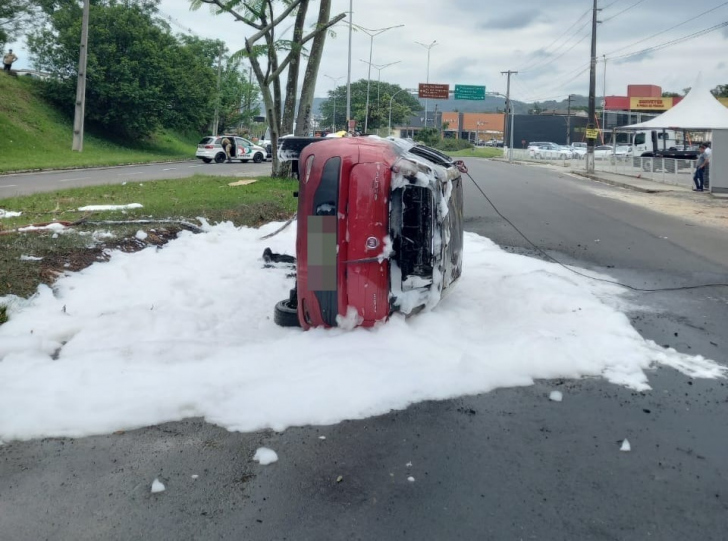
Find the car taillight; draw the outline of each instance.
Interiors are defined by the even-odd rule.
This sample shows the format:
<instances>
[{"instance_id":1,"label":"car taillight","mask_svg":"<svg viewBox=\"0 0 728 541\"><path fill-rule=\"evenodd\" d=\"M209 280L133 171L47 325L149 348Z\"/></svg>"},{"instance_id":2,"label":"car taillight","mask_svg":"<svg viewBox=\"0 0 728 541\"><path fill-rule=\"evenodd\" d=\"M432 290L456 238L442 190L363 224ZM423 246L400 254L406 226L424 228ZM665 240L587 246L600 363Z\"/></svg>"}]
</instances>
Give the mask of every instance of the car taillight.
<instances>
[{"instance_id":1,"label":"car taillight","mask_svg":"<svg viewBox=\"0 0 728 541\"><path fill-rule=\"evenodd\" d=\"M308 182L312 168L314 159L314 155L310 155L307 159L306 161L304 174L303 178L303 182L306 183Z\"/></svg>"},{"instance_id":2,"label":"car taillight","mask_svg":"<svg viewBox=\"0 0 728 541\"><path fill-rule=\"evenodd\" d=\"M215 147L212 145L207 145L203 148L208 149L212 149Z\"/></svg>"}]
</instances>

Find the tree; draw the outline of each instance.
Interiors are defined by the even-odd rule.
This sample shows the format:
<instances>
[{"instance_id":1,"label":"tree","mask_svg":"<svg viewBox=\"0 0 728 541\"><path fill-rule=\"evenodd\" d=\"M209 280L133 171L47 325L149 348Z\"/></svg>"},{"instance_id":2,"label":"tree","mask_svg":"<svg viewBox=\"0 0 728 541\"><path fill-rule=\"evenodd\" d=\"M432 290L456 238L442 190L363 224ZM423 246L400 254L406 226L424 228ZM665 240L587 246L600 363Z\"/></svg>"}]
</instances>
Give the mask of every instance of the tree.
<instances>
[{"instance_id":1,"label":"tree","mask_svg":"<svg viewBox=\"0 0 728 541\"><path fill-rule=\"evenodd\" d=\"M38 8L35 2L31 0L2 0L0 3L0 49L4 49L6 44L15 41L31 27L36 19Z\"/></svg>"},{"instance_id":2,"label":"tree","mask_svg":"<svg viewBox=\"0 0 728 541\"><path fill-rule=\"evenodd\" d=\"M378 85L370 86L370 101L368 126L374 130L388 127L389 121L389 113L390 99L392 106L392 124L404 123L413 113L421 111L423 107L415 97L404 89L397 85L382 82ZM338 129L344 129L346 118L346 86L340 86L329 92L328 98L320 104L320 109L323 116L322 124L327 127L335 124ZM356 120L358 125L365 125L366 99L367 82L365 78L351 84L351 110L352 118ZM334 123L334 105L336 105L336 123Z\"/></svg>"},{"instance_id":3,"label":"tree","mask_svg":"<svg viewBox=\"0 0 728 541\"><path fill-rule=\"evenodd\" d=\"M311 118L310 113L318 70L328 29L345 17L344 13L330 18L331 0L320 0L319 12L316 25L308 34L303 31L310 0L207 0L190 0L192 9L197 9L204 4L213 6L216 14L228 14L256 31L245 39L245 49L239 53L249 59L259 85L265 107L265 113L271 133L271 144L275 149L280 133L294 133L301 135L308 132ZM293 40L281 40L276 38L276 28L290 16L294 17ZM311 46L304 74L301 95L298 94L298 82L301 59L310 41ZM284 176L288 169L279 162L277 154L273 153L273 176ZM285 86L285 104L282 100L281 78L286 69L287 75ZM295 108L298 101L299 116L294 129ZM275 8L280 3L283 9L278 14Z\"/></svg>"},{"instance_id":4,"label":"tree","mask_svg":"<svg viewBox=\"0 0 728 541\"><path fill-rule=\"evenodd\" d=\"M220 79L219 100L218 110L219 114L218 133L236 131L240 125L250 127L253 123L253 118L259 114L260 104L260 93L257 84L252 81L252 70L246 71L239 56L230 57L226 55L227 50L222 42L218 40L212 40L189 36L180 36L180 41L208 66L216 72L218 62L222 59L223 66ZM215 102L217 95L211 96Z\"/></svg>"},{"instance_id":5,"label":"tree","mask_svg":"<svg viewBox=\"0 0 728 541\"><path fill-rule=\"evenodd\" d=\"M681 96L680 94L676 92L672 92L666 91L667 92L662 92L662 97L672 97L672 98Z\"/></svg>"},{"instance_id":6,"label":"tree","mask_svg":"<svg viewBox=\"0 0 728 541\"><path fill-rule=\"evenodd\" d=\"M86 100L86 119L109 132L127 138L138 139L148 136L161 126L185 130L203 130L212 115L213 98L217 96L215 74L204 58L197 55L194 49L183 45L165 29L156 24L154 17L158 0L127 0L123 2L112 0L98 0L91 6L88 53ZM47 24L28 39L29 47L41 69L46 69L56 76L46 83L46 90L49 97L70 113L74 104L81 25L81 8L77 2L70 0L46 1Z\"/></svg>"},{"instance_id":7,"label":"tree","mask_svg":"<svg viewBox=\"0 0 728 541\"><path fill-rule=\"evenodd\" d=\"M716 98L728 98L728 84L724 84L726 85L719 85L712 89L711 92Z\"/></svg>"}]
</instances>

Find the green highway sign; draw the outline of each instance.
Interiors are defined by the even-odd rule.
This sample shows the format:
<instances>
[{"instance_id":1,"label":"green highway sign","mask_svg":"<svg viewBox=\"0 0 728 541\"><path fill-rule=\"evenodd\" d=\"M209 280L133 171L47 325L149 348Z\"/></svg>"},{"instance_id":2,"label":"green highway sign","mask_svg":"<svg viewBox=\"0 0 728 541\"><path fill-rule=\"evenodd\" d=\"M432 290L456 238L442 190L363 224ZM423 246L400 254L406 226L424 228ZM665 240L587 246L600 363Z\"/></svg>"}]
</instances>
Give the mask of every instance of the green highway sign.
<instances>
[{"instance_id":1,"label":"green highway sign","mask_svg":"<svg viewBox=\"0 0 728 541\"><path fill-rule=\"evenodd\" d=\"M486 86L464 85L455 85L454 99L467 100L485 100Z\"/></svg>"}]
</instances>

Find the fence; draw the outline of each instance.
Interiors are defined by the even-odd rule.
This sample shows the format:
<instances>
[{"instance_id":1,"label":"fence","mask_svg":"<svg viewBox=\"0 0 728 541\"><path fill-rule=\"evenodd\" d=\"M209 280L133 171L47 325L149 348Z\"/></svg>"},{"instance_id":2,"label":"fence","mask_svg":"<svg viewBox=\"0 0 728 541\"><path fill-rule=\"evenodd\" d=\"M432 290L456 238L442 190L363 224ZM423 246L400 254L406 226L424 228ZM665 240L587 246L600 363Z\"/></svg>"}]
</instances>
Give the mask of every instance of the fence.
<instances>
[{"instance_id":1,"label":"fence","mask_svg":"<svg viewBox=\"0 0 728 541\"><path fill-rule=\"evenodd\" d=\"M595 155L595 171L616 174L631 176L665 184L690 187L694 184L692 180L695 169L695 160L686 160L663 158L643 158L609 154L605 155ZM576 170L585 170L585 158L536 158L526 149L512 149L512 159L518 161L528 161L536 163L548 163L565 167L570 167ZM504 157L508 158L508 149L504 149Z\"/></svg>"}]
</instances>

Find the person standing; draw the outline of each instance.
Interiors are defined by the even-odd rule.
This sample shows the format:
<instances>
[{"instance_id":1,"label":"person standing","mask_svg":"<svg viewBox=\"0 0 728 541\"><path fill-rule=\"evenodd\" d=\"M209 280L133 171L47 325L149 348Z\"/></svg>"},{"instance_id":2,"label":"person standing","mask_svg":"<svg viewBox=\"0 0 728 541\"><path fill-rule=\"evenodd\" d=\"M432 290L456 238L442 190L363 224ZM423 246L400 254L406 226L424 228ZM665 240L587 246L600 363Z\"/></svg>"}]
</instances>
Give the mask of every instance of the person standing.
<instances>
[{"instance_id":1,"label":"person standing","mask_svg":"<svg viewBox=\"0 0 728 541\"><path fill-rule=\"evenodd\" d=\"M18 57L14 54L12 49L9 49L9 52L3 57L4 71L10 71L13 63L18 60Z\"/></svg>"},{"instance_id":2,"label":"person standing","mask_svg":"<svg viewBox=\"0 0 728 541\"><path fill-rule=\"evenodd\" d=\"M705 148L706 164L705 162L703 181L704 189L707 189L710 185L710 181L711 159L712 155L711 142L705 142Z\"/></svg>"},{"instance_id":3,"label":"person standing","mask_svg":"<svg viewBox=\"0 0 728 541\"><path fill-rule=\"evenodd\" d=\"M226 154L227 160L227 162L231 162L232 154L231 156L232 148L232 144L229 138L228 137L224 137L221 142L223 148Z\"/></svg>"},{"instance_id":4,"label":"person standing","mask_svg":"<svg viewBox=\"0 0 728 541\"><path fill-rule=\"evenodd\" d=\"M693 179L695 186L694 191L704 192L704 178L706 163L706 156L705 151L706 147L703 143L699 147L699 155L696 163L696 167Z\"/></svg>"}]
</instances>

